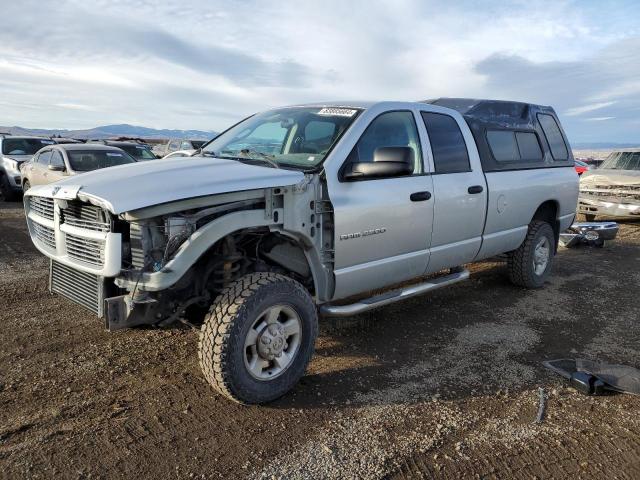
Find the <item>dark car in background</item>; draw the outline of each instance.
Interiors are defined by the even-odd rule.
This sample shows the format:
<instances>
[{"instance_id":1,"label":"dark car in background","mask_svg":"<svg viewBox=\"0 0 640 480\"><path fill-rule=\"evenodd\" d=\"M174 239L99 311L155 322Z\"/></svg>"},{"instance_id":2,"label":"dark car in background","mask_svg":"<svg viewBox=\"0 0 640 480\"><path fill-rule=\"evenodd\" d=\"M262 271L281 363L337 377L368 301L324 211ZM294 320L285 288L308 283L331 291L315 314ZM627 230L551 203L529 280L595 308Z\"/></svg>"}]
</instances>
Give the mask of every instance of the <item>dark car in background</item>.
<instances>
[{"instance_id":1,"label":"dark car in background","mask_svg":"<svg viewBox=\"0 0 640 480\"><path fill-rule=\"evenodd\" d=\"M139 142L106 140L89 140L86 144L100 144L119 148L125 151L137 161L144 161L157 159L158 157L152 150L148 144Z\"/></svg>"}]
</instances>

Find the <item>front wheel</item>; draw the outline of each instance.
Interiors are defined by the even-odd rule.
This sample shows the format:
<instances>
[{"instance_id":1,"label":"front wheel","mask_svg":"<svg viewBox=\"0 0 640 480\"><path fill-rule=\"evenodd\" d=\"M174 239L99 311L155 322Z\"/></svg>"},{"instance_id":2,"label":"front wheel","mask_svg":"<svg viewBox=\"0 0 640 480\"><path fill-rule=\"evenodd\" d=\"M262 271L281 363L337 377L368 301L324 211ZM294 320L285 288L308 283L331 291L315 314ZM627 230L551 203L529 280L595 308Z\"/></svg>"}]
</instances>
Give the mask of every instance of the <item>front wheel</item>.
<instances>
[{"instance_id":1,"label":"front wheel","mask_svg":"<svg viewBox=\"0 0 640 480\"><path fill-rule=\"evenodd\" d=\"M226 288L213 303L202 327L199 344L199 361L206 379L216 391L239 403L256 404L268 402L285 394L297 383L304 373L313 353L318 328L316 307L309 293L297 282L285 276L271 273L254 273L243 277Z\"/></svg>"},{"instance_id":2,"label":"front wheel","mask_svg":"<svg viewBox=\"0 0 640 480\"><path fill-rule=\"evenodd\" d=\"M547 222L535 220L529 225L527 236L519 248L509 254L507 263L510 280L516 285L528 288L540 288L550 275L555 251L555 237L553 229Z\"/></svg>"}]
</instances>

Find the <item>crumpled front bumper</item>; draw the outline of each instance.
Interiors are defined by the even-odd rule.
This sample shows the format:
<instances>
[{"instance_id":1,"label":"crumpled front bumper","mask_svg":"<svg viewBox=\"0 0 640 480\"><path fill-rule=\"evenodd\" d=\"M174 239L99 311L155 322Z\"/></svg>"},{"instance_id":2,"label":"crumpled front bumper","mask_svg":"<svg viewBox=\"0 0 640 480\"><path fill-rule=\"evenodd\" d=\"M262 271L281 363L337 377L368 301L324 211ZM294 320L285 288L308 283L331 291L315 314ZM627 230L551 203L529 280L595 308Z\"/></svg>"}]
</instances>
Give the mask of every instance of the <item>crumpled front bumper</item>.
<instances>
[{"instance_id":1,"label":"crumpled front bumper","mask_svg":"<svg viewBox=\"0 0 640 480\"><path fill-rule=\"evenodd\" d=\"M619 225L615 222L583 222L579 223L575 223L567 230L559 235L559 243L564 247L569 248L581 244L585 244L597 246L603 246L605 241L609 241L615 239L619 230Z\"/></svg>"},{"instance_id":2,"label":"crumpled front bumper","mask_svg":"<svg viewBox=\"0 0 640 480\"><path fill-rule=\"evenodd\" d=\"M598 215L612 217L623 217L640 218L640 204L630 203L621 203L608 200L600 200L582 196L580 196L578 202L578 213L588 215Z\"/></svg>"}]
</instances>

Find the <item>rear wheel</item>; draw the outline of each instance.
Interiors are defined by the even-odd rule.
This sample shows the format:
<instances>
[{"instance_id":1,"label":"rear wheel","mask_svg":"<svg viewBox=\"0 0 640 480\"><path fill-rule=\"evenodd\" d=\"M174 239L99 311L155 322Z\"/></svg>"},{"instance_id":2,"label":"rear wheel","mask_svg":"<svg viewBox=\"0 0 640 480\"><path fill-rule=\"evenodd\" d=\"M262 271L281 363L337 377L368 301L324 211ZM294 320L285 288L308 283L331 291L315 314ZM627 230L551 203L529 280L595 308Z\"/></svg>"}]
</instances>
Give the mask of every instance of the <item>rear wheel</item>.
<instances>
[{"instance_id":1,"label":"rear wheel","mask_svg":"<svg viewBox=\"0 0 640 480\"><path fill-rule=\"evenodd\" d=\"M508 257L508 268L510 280L516 285L528 288L541 288L549 276L551 271L555 249L555 236L552 227L547 223L543 221L534 220L529 226L527 235L524 241L518 249L510 253Z\"/></svg>"},{"instance_id":2,"label":"rear wheel","mask_svg":"<svg viewBox=\"0 0 640 480\"><path fill-rule=\"evenodd\" d=\"M263 403L276 399L289 391L303 375L312 355L318 328L316 307L309 293L297 282L282 275L270 273L255 273L244 277L233 283L220 294L211 307L201 330L199 346L199 360L206 380L220 393L240 403Z\"/></svg>"}]
</instances>

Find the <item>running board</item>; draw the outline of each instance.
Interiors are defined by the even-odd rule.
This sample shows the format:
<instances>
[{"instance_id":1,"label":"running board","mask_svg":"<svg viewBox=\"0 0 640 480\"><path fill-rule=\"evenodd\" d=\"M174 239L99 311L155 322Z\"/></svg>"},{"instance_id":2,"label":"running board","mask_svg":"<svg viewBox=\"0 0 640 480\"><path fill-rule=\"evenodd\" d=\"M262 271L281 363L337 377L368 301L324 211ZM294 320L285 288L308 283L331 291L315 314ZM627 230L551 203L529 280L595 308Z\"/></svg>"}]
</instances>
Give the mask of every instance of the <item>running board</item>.
<instances>
[{"instance_id":1,"label":"running board","mask_svg":"<svg viewBox=\"0 0 640 480\"><path fill-rule=\"evenodd\" d=\"M325 304L320 307L321 314L326 317L342 317L355 315L380 307L416 296L447 286L460 282L469 278L470 272L465 269L452 273L431 279L425 282L409 286L401 289L395 290L364 299L352 304L344 305L331 305Z\"/></svg>"}]
</instances>

